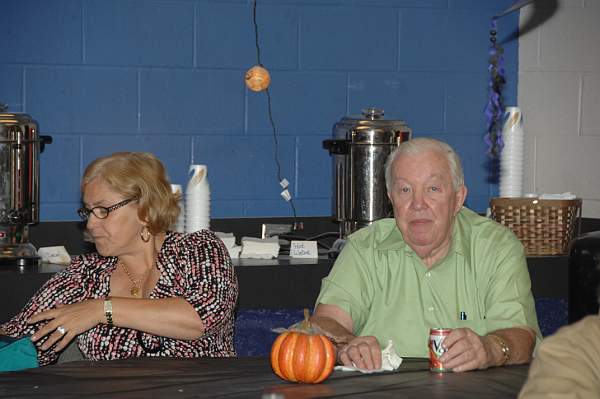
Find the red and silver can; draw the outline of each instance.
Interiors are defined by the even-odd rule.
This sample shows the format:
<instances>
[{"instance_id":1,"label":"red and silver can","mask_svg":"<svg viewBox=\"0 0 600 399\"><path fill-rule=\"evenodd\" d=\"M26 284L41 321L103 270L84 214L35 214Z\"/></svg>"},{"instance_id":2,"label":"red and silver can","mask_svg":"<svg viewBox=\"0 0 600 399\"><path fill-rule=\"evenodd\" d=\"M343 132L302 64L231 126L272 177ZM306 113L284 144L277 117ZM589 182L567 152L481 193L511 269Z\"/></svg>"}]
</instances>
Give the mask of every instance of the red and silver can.
<instances>
[{"instance_id":1,"label":"red and silver can","mask_svg":"<svg viewBox=\"0 0 600 399\"><path fill-rule=\"evenodd\" d=\"M430 370L434 372L444 372L448 371L439 360L439 359L443 354L446 351L442 344L444 340L450 333L452 329L444 328L431 328L430 330L428 346L429 350L429 359Z\"/></svg>"}]
</instances>

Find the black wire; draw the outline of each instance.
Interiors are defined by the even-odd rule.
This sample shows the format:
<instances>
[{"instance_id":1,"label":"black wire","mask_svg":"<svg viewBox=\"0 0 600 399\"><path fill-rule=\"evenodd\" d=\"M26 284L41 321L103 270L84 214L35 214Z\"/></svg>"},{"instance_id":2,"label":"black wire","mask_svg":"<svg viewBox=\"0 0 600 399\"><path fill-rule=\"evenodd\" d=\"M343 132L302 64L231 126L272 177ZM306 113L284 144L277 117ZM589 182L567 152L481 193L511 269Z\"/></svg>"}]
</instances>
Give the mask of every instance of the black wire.
<instances>
[{"instance_id":1,"label":"black wire","mask_svg":"<svg viewBox=\"0 0 600 399\"><path fill-rule=\"evenodd\" d=\"M272 103L269 88L265 89L267 97L268 113L268 117L272 130L274 145L274 158L277 170L278 185L282 181L281 170L281 166L279 158L279 143L275 124L272 113ZM257 61L258 65L263 66L261 62L261 53L259 41L258 26L256 16L257 1L253 0L253 23L255 35L255 43L257 54ZM294 226L295 227L297 223L297 213L293 198L290 198L289 203L293 212Z\"/></svg>"},{"instance_id":2,"label":"black wire","mask_svg":"<svg viewBox=\"0 0 600 399\"><path fill-rule=\"evenodd\" d=\"M253 23L255 35L255 44L257 53L257 57L258 65L263 66L261 62L261 55L260 51L259 40L258 27L256 19L256 0L254 0L253 3Z\"/></svg>"},{"instance_id":3,"label":"black wire","mask_svg":"<svg viewBox=\"0 0 600 399\"><path fill-rule=\"evenodd\" d=\"M319 234L318 235L306 238L307 241L309 241L324 237L332 236L336 236L338 237L340 236L340 232L338 231L335 231L331 232L326 232Z\"/></svg>"}]
</instances>

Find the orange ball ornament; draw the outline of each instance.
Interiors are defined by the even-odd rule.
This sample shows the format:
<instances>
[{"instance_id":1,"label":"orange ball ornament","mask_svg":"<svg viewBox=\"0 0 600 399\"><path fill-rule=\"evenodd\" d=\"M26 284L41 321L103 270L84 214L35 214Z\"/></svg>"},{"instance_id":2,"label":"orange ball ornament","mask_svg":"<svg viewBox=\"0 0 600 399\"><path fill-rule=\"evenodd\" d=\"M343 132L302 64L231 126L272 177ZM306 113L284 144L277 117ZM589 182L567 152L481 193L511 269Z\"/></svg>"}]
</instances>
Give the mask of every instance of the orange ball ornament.
<instances>
[{"instance_id":1,"label":"orange ball ornament","mask_svg":"<svg viewBox=\"0 0 600 399\"><path fill-rule=\"evenodd\" d=\"M245 83L248 88L253 91L258 92L266 89L269 87L271 79L268 70L263 67L256 65L251 68L246 72L245 77Z\"/></svg>"},{"instance_id":2,"label":"orange ball ornament","mask_svg":"<svg viewBox=\"0 0 600 399\"><path fill-rule=\"evenodd\" d=\"M325 380L332 373L336 359L336 353L334 345L326 336L314 332L308 320L308 312L306 312L304 320L299 329L289 330L282 333L277 337L272 346L270 359L272 368L276 375L287 381L305 383L319 383Z\"/></svg>"}]
</instances>

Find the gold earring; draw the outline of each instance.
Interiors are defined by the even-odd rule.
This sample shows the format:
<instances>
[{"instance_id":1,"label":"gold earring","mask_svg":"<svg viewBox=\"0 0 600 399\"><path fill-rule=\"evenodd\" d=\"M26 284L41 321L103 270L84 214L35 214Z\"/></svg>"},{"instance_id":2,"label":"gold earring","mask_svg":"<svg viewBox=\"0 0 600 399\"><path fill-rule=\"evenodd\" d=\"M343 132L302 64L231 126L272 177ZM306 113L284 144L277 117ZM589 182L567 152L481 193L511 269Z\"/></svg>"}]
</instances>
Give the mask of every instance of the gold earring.
<instances>
[{"instance_id":1,"label":"gold earring","mask_svg":"<svg viewBox=\"0 0 600 399\"><path fill-rule=\"evenodd\" d=\"M146 243L149 242L150 238L151 238L151 234L147 227L148 226L143 226L142 230L140 232L140 237L142 241ZM144 230L146 233L146 235L144 235Z\"/></svg>"}]
</instances>

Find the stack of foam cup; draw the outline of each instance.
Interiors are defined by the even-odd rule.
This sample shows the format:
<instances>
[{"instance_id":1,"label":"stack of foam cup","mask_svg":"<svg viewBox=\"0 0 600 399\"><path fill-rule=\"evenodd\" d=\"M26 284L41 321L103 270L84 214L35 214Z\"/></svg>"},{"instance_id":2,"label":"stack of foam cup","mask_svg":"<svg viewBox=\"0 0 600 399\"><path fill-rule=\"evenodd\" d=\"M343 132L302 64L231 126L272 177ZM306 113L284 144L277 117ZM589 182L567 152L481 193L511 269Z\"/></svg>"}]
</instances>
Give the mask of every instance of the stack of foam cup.
<instances>
[{"instance_id":1,"label":"stack of foam cup","mask_svg":"<svg viewBox=\"0 0 600 399\"><path fill-rule=\"evenodd\" d=\"M207 165L191 165L189 171L191 176L187 186L185 199L186 203L185 228L187 233L189 233L204 229L209 229L210 221L210 189L207 174Z\"/></svg>"},{"instance_id":2,"label":"stack of foam cup","mask_svg":"<svg viewBox=\"0 0 600 399\"><path fill-rule=\"evenodd\" d=\"M506 107L505 114L505 121L503 126L502 135L504 146L501 153L500 162L500 178L499 193L500 197L521 197L523 193L523 177L524 155L524 133L522 127L522 115L521 110L517 107Z\"/></svg>"},{"instance_id":3,"label":"stack of foam cup","mask_svg":"<svg viewBox=\"0 0 600 399\"><path fill-rule=\"evenodd\" d=\"M171 184L171 189L173 193L178 195L179 199L178 203L180 208L180 212L178 218L175 223L171 228L171 230L183 233L185 232L185 208L184 203L182 186L177 184Z\"/></svg>"}]
</instances>

